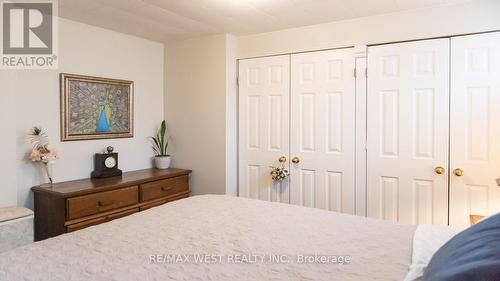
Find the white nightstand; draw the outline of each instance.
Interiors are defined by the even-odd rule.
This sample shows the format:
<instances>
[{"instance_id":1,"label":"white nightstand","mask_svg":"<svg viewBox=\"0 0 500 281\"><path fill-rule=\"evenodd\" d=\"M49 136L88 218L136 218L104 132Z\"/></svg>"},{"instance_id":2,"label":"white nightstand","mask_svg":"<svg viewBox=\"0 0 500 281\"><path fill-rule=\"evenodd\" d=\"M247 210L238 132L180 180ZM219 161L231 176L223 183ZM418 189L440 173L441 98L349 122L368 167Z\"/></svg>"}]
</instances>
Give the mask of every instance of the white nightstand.
<instances>
[{"instance_id":1,"label":"white nightstand","mask_svg":"<svg viewBox=\"0 0 500 281\"><path fill-rule=\"evenodd\" d=\"M32 243L34 239L33 230L33 213L30 209L18 207L7 207L3 208L0 208L0 253L17 247Z\"/></svg>"}]
</instances>

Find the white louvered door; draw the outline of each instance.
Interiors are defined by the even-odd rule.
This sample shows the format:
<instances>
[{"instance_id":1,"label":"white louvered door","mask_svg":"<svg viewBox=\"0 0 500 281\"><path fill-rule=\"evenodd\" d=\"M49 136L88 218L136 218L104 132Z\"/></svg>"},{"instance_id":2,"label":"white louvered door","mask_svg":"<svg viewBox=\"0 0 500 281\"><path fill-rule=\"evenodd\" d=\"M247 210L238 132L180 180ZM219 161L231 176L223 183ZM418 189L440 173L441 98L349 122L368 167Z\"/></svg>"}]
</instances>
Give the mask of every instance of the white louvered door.
<instances>
[{"instance_id":1,"label":"white louvered door","mask_svg":"<svg viewBox=\"0 0 500 281\"><path fill-rule=\"evenodd\" d=\"M452 38L451 109L451 129L450 154L452 172L450 178L450 224L457 226L469 226L469 215L473 214L486 216L500 211L500 188L494 179L500 178L500 32ZM464 172L462 176L455 175L454 169L460 169Z\"/></svg>"},{"instance_id":2,"label":"white louvered door","mask_svg":"<svg viewBox=\"0 0 500 281\"><path fill-rule=\"evenodd\" d=\"M270 201L289 202L289 193L288 182L284 181L280 184L272 183L269 166L279 164L278 160L282 155L288 158L289 150L289 55L244 60L240 60L239 67L239 196Z\"/></svg>"},{"instance_id":3,"label":"white louvered door","mask_svg":"<svg viewBox=\"0 0 500 281\"><path fill-rule=\"evenodd\" d=\"M354 50L351 48L335 50L305 53L292 55L291 62L291 146L290 161L295 157L301 162L291 165L291 179L290 183L291 203L300 205L353 214L355 213L355 91L355 79L353 73L355 65Z\"/></svg>"},{"instance_id":4,"label":"white louvered door","mask_svg":"<svg viewBox=\"0 0 500 281\"><path fill-rule=\"evenodd\" d=\"M448 172L449 72L449 39L430 40L368 47L367 139L367 216L405 223L448 224ZM437 174L434 169L439 166L445 168L445 173Z\"/></svg>"}]
</instances>

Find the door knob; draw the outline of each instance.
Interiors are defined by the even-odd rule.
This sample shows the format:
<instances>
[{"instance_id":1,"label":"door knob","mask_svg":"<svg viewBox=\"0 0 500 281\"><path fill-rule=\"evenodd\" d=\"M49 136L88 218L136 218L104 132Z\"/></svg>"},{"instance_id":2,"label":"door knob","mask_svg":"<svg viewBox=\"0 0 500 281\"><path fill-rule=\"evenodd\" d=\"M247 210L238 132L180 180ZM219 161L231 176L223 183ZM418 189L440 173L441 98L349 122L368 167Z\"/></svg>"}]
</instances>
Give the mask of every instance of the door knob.
<instances>
[{"instance_id":1,"label":"door knob","mask_svg":"<svg viewBox=\"0 0 500 281\"><path fill-rule=\"evenodd\" d=\"M297 164L300 162L300 158L298 157L293 157L291 161L292 163Z\"/></svg>"},{"instance_id":2,"label":"door knob","mask_svg":"<svg viewBox=\"0 0 500 281\"><path fill-rule=\"evenodd\" d=\"M285 156L280 156L282 157L279 157L278 161L281 163L285 163L287 159Z\"/></svg>"},{"instance_id":3,"label":"door knob","mask_svg":"<svg viewBox=\"0 0 500 281\"><path fill-rule=\"evenodd\" d=\"M434 170L436 174L444 174L446 170L445 169L445 168L441 166L437 166Z\"/></svg>"},{"instance_id":4,"label":"door knob","mask_svg":"<svg viewBox=\"0 0 500 281\"><path fill-rule=\"evenodd\" d=\"M457 176L459 177L464 175L464 171L462 169L458 168L456 169L454 169L453 173Z\"/></svg>"}]
</instances>

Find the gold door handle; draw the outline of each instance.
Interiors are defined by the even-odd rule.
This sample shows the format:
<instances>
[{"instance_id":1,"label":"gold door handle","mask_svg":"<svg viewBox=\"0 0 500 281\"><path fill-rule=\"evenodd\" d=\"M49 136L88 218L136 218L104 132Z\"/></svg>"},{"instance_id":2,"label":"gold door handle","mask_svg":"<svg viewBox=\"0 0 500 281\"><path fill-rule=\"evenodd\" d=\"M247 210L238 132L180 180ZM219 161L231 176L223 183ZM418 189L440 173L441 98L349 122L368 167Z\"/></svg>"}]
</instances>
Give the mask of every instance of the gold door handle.
<instances>
[{"instance_id":1,"label":"gold door handle","mask_svg":"<svg viewBox=\"0 0 500 281\"><path fill-rule=\"evenodd\" d=\"M298 157L293 157L291 161L292 163L297 164L300 162L300 158Z\"/></svg>"},{"instance_id":2,"label":"gold door handle","mask_svg":"<svg viewBox=\"0 0 500 281\"><path fill-rule=\"evenodd\" d=\"M285 163L287 159L285 156L280 156L282 157L279 157L278 161L281 163Z\"/></svg>"},{"instance_id":3,"label":"gold door handle","mask_svg":"<svg viewBox=\"0 0 500 281\"><path fill-rule=\"evenodd\" d=\"M464 175L464 171L462 169L458 168L456 170L455 168L453 172L456 176L460 177Z\"/></svg>"},{"instance_id":4,"label":"gold door handle","mask_svg":"<svg viewBox=\"0 0 500 281\"><path fill-rule=\"evenodd\" d=\"M441 166L437 166L434 170L436 174L444 174L446 170L445 169L445 168Z\"/></svg>"}]
</instances>

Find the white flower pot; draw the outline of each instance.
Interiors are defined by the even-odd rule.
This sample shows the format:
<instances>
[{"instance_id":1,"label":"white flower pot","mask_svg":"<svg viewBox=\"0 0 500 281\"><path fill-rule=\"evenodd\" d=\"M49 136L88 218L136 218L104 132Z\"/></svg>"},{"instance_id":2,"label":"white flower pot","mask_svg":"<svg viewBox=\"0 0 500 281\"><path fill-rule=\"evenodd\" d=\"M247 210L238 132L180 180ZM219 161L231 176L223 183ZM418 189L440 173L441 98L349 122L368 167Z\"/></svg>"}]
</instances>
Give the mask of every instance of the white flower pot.
<instances>
[{"instance_id":1,"label":"white flower pot","mask_svg":"<svg viewBox=\"0 0 500 281\"><path fill-rule=\"evenodd\" d=\"M171 156L169 155L165 156L156 156L154 160L156 168L159 169L168 169L170 166L171 160Z\"/></svg>"}]
</instances>

